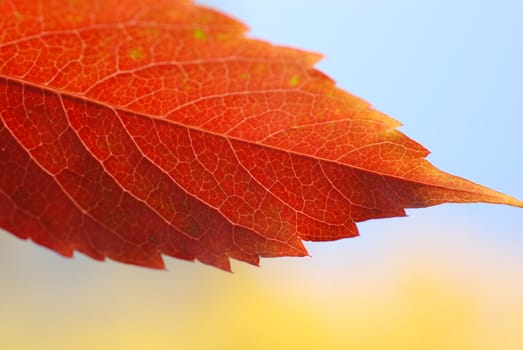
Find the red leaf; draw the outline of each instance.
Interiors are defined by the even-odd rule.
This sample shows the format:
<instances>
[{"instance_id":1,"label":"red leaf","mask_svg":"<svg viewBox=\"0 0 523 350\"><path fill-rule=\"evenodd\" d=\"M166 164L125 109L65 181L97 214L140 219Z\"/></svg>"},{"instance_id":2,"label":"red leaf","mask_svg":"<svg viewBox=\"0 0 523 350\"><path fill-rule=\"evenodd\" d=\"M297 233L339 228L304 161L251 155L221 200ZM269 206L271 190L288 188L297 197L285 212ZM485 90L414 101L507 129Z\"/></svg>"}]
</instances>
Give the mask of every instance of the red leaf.
<instances>
[{"instance_id":1,"label":"red leaf","mask_svg":"<svg viewBox=\"0 0 523 350\"><path fill-rule=\"evenodd\" d=\"M395 129L400 123L372 109L366 102L336 88L333 81L312 67L319 55L244 38L245 26L215 11L194 6L189 1L131 1L7 0L0 5L0 226L21 238L29 238L68 257L76 250L102 261L106 257L123 262L157 268L164 266L161 254L191 260L195 259L229 270L229 256L256 265L260 257L307 255L301 240L331 240L358 235L355 223L369 219L404 215L404 208L423 207L448 202L487 202L523 206L521 201L440 171L424 159L428 151Z\"/></svg>"}]
</instances>

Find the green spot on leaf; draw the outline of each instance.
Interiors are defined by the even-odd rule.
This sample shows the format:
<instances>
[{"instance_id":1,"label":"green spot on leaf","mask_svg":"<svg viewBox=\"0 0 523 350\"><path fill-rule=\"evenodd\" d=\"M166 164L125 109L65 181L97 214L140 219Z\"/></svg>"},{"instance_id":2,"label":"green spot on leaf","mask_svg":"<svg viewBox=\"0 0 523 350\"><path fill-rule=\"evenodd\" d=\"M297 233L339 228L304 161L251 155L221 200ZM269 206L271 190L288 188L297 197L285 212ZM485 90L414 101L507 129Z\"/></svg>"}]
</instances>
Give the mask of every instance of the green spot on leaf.
<instances>
[{"instance_id":1,"label":"green spot on leaf","mask_svg":"<svg viewBox=\"0 0 523 350\"><path fill-rule=\"evenodd\" d=\"M13 15L17 21L21 21L25 18L24 17L20 12L16 11L15 12L14 10Z\"/></svg>"},{"instance_id":2,"label":"green spot on leaf","mask_svg":"<svg viewBox=\"0 0 523 350\"><path fill-rule=\"evenodd\" d=\"M67 22L78 22L76 23L82 22L83 18L81 15L68 15L64 17L63 16L63 20Z\"/></svg>"},{"instance_id":3,"label":"green spot on leaf","mask_svg":"<svg viewBox=\"0 0 523 350\"><path fill-rule=\"evenodd\" d=\"M296 87L298 85L299 81L299 77L296 75L295 75L291 77L288 82L291 87Z\"/></svg>"},{"instance_id":4,"label":"green spot on leaf","mask_svg":"<svg viewBox=\"0 0 523 350\"><path fill-rule=\"evenodd\" d=\"M145 54L142 50L138 49L133 49L129 51L128 54L129 57L134 60L140 60L145 58Z\"/></svg>"},{"instance_id":5,"label":"green spot on leaf","mask_svg":"<svg viewBox=\"0 0 523 350\"><path fill-rule=\"evenodd\" d=\"M244 80L248 80L250 76L251 75L247 72L243 72L242 74L241 72L241 79Z\"/></svg>"},{"instance_id":6,"label":"green spot on leaf","mask_svg":"<svg viewBox=\"0 0 523 350\"><path fill-rule=\"evenodd\" d=\"M207 34L201 29L195 29L193 32L193 37L197 40L206 40L207 38Z\"/></svg>"},{"instance_id":7,"label":"green spot on leaf","mask_svg":"<svg viewBox=\"0 0 523 350\"><path fill-rule=\"evenodd\" d=\"M153 37L156 36L158 36L159 32L160 31L156 28L146 28L144 31L145 35Z\"/></svg>"}]
</instances>

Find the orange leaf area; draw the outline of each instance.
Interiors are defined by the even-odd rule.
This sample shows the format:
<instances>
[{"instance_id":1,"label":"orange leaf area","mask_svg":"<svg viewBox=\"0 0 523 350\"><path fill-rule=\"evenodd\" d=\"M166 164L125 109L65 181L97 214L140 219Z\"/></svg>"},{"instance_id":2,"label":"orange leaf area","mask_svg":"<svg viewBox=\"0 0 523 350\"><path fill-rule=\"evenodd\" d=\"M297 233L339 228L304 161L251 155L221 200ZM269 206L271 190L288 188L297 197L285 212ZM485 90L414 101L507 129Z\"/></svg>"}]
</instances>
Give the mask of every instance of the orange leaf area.
<instances>
[{"instance_id":1,"label":"orange leaf area","mask_svg":"<svg viewBox=\"0 0 523 350\"><path fill-rule=\"evenodd\" d=\"M308 255L301 240L322 241L357 236L356 223L370 219L405 215L404 209L430 206L446 202L478 202L501 203L523 207L521 201L438 170L425 159L429 151L397 130L399 122L371 108L368 103L337 88L331 79L312 67L321 56L245 38L245 26L222 14L184 1L72 1L66 0L40 1L8 0L0 4L0 226L20 238L27 238L69 257L77 250L97 260L108 258L127 263L163 269L162 254L183 259L200 261L229 271L230 257L256 265L261 257Z\"/></svg>"}]
</instances>

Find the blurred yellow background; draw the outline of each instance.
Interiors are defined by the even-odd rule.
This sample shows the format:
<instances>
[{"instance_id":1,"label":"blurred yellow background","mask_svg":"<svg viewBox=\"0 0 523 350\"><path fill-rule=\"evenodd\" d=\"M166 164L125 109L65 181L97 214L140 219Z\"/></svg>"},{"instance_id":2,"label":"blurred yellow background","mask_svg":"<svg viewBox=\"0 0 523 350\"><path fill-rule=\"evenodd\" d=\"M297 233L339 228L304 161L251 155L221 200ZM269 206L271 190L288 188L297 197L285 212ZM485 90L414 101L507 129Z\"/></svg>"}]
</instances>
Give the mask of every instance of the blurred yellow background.
<instances>
[{"instance_id":1,"label":"blurred yellow background","mask_svg":"<svg viewBox=\"0 0 523 350\"><path fill-rule=\"evenodd\" d=\"M4 233L0 234L0 277L1 281L0 318L0 341L4 349L298 349L523 349L523 264L521 239L510 240L518 228L503 227L503 233L488 232L488 227L458 221L458 205L413 211L410 218L382 220L362 224L363 235L355 239L321 244L308 244L312 257L264 259L260 268L233 262L234 273L227 273L199 263L190 263L167 258L168 271L157 271L110 262L98 263L79 255L70 261L47 250ZM488 206L492 210L514 215L518 209ZM450 215L450 221L439 220L440 215Z\"/></svg>"}]
</instances>

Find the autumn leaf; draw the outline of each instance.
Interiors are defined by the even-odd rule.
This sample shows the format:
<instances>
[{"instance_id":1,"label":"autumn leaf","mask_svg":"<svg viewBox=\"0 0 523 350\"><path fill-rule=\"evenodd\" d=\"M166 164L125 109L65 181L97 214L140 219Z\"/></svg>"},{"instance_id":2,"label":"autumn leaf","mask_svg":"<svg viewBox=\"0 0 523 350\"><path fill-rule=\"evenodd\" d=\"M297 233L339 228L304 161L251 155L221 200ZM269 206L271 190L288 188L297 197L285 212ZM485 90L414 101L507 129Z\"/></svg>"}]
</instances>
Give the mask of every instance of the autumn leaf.
<instances>
[{"instance_id":1,"label":"autumn leaf","mask_svg":"<svg viewBox=\"0 0 523 350\"><path fill-rule=\"evenodd\" d=\"M371 108L368 103L337 88L331 79L312 67L322 56L246 38L244 25L220 13L180 0L138 1L7 0L0 3L0 227L21 238L28 238L67 257L78 251L98 260L108 259L155 268L165 267L161 254L183 259L200 261L229 271L230 257L257 265L260 257L301 256L308 254L301 241L324 241L357 236L357 221L405 215L405 209L430 206L446 202L490 202L523 207L523 202L439 170L425 159L429 151L397 130L399 122Z\"/></svg>"}]
</instances>

